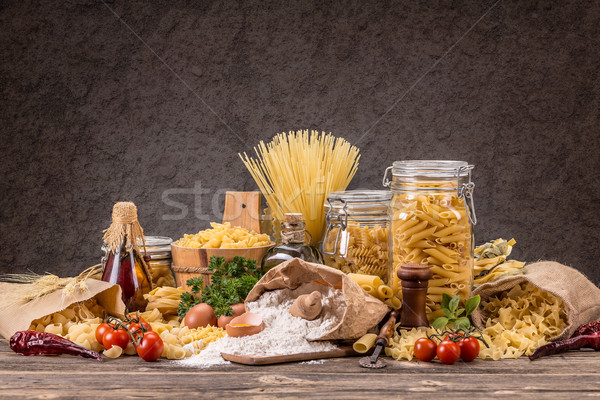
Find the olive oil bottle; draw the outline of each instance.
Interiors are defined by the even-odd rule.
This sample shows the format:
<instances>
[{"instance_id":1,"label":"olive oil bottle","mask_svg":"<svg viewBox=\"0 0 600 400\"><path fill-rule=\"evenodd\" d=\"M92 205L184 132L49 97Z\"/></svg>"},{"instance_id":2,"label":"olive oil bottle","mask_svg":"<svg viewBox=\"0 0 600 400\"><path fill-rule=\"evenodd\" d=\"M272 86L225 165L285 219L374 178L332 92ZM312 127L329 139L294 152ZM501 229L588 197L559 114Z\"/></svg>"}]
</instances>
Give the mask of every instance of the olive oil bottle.
<instances>
[{"instance_id":1,"label":"olive oil bottle","mask_svg":"<svg viewBox=\"0 0 600 400\"><path fill-rule=\"evenodd\" d=\"M308 262L323 263L323 259L321 254L317 248L309 245L310 241L306 237L308 232L305 231L305 224L301 213L285 213L284 220L281 225L281 239L282 243L270 249L264 257L261 266L264 273L285 261L295 258L299 258Z\"/></svg>"}]
</instances>

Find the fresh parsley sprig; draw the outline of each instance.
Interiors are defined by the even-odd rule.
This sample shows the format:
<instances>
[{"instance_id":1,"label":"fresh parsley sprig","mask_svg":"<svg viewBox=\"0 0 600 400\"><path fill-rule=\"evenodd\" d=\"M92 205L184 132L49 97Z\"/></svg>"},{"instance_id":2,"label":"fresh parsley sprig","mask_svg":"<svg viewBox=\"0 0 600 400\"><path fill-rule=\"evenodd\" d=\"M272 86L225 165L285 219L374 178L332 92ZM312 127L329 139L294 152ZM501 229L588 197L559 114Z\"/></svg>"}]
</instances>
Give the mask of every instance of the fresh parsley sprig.
<instances>
[{"instance_id":1,"label":"fresh parsley sprig","mask_svg":"<svg viewBox=\"0 0 600 400\"><path fill-rule=\"evenodd\" d=\"M208 269L212 272L211 283L204 288L202 277L188 279L186 283L190 288L190 293L182 293L181 300L178 309L178 314L182 319L189 309L195 305L203 302L208 304L214 308L217 318L223 315L229 316L234 314L231 305L243 302L250 291L262 276L262 273L255 260L242 257L236 257L230 262L226 263L224 258L213 256L209 261ZM193 295L197 295L201 293L199 297Z\"/></svg>"}]
</instances>

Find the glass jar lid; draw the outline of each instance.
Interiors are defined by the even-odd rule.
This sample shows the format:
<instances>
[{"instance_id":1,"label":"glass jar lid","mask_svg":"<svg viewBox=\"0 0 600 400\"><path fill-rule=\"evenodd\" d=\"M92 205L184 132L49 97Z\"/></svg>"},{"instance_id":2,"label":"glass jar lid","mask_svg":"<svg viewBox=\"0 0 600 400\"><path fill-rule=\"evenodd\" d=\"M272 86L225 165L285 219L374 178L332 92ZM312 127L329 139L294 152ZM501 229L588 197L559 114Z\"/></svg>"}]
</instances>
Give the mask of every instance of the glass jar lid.
<instances>
[{"instance_id":1,"label":"glass jar lid","mask_svg":"<svg viewBox=\"0 0 600 400\"><path fill-rule=\"evenodd\" d=\"M442 160L403 160L401 161L394 161L392 168L392 176L405 177L409 177L420 176L430 178L456 178L458 175L463 176L468 176L469 171L475 167L464 161Z\"/></svg>"},{"instance_id":2,"label":"glass jar lid","mask_svg":"<svg viewBox=\"0 0 600 400\"><path fill-rule=\"evenodd\" d=\"M385 171L383 179L383 187L389 187L395 183L406 182L429 182L438 180L445 182L455 182L457 190L461 183L469 183L471 180L471 175L474 165L471 165L464 161L442 160L404 160L402 161L395 161L392 166L388 167ZM388 174L391 170L392 176L392 180L388 179Z\"/></svg>"},{"instance_id":3,"label":"glass jar lid","mask_svg":"<svg viewBox=\"0 0 600 400\"><path fill-rule=\"evenodd\" d=\"M429 193L434 194L455 191L458 198L467 201L467 213L471 222L475 225L477 221L473 201L473 192L475 185L471 180L471 176L474 166L464 161L442 160L404 160L395 162L385 170L383 181L383 187L391 187L392 191L420 193L425 194ZM388 173L392 171L392 180L388 179Z\"/></svg>"},{"instance_id":4,"label":"glass jar lid","mask_svg":"<svg viewBox=\"0 0 600 400\"><path fill-rule=\"evenodd\" d=\"M327 196L327 200L324 206L328 217L342 215L345 220L350 219L361 220L364 222L383 220L388 220L389 205L393 195L389 190L351 190L345 191L330 192Z\"/></svg>"},{"instance_id":5,"label":"glass jar lid","mask_svg":"<svg viewBox=\"0 0 600 400\"><path fill-rule=\"evenodd\" d=\"M170 245L173 240L169 237L155 236L145 236L146 246L146 254L150 255L153 260L158 259L166 259L171 258L171 249Z\"/></svg>"}]
</instances>

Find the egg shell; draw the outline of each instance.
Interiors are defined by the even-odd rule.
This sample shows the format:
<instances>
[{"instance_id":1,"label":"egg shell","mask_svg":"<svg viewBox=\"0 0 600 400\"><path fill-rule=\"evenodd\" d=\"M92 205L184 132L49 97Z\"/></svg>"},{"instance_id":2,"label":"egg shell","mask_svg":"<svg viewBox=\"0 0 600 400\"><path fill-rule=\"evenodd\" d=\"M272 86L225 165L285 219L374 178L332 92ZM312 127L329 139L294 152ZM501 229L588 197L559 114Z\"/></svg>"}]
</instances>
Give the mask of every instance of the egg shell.
<instances>
[{"instance_id":1,"label":"egg shell","mask_svg":"<svg viewBox=\"0 0 600 400\"><path fill-rule=\"evenodd\" d=\"M228 316L222 315L218 318L217 324L219 328L225 328L225 326L231 322L234 318L239 316L245 313L245 307L244 303L239 303L231 305L231 307L233 311L233 315L232 316Z\"/></svg>"},{"instance_id":2,"label":"egg shell","mask_svg":"<svg viewBox=\"0 0 600 400\"><path fill-rule=\"evenodd\" d=\"M191 329L209 326L207 325L216 326L217 324L217 320L215 312L213 308L209 305L205 303L200 303L191 308L184 317L183 324Z\"/></svg>"},{"instance_id":3,"label":"egg shell","mask_svg":"<svg viewBox=\"0 0 600 400\"><path fill-rule=\"evenodd\" d=\"M260 315L253 313L248 312L231 320L231 322L225 327L228 336L235 337L239 337L248 336L256 334L260 332L264 329L264 323ZM248 324L248 326L235 326L239 324Z\"/></svg>"}]
</instances>

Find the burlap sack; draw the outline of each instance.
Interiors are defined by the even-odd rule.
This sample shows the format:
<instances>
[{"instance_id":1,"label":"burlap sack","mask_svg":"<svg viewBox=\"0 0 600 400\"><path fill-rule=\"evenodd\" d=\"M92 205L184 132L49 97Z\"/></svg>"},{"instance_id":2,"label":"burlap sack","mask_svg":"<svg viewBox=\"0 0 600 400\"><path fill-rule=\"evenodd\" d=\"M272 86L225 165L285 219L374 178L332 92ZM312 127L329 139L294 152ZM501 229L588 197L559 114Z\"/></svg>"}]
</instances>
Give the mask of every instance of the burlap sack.
<instances>
[{"instance_id":1,"label":"burlap sack","mask_svg":"<svg viewBox=\"0 0 600 400\"><path fill-rule=\"evenodd\" d=\"M23 304L0 304L0 335L8 340L15 332L28 329L32 321L65 309L72 304L78 302L82 302L95 297L99 304L103 307L111 314L117 316L122 316L125 310L125 305L122 300L122 294L120 286L106 282L94 279L86 279L87 290L76 290L72 295L64 296L62 290L57 290L42 297L35 299ZM18 287L24 285L17 283L8 283L0 282L0 292L5 293L9 293Z\"/></svg>"},{"instance_id":2,"label":"burlap sack","mask_svg":"<svg viewBox=\"0 0 600 400\"><path fill-rule=\"evenodd\" d=\"M345 300L346 307L340 322L328 332L316 340L357 339L366 334L368 330L380 322L389 310L387 306L379 300L369 295L353 280L344 273L336 269L323 265L305 262L296 258L283 263L268 271L254 287L246 298L247 302L255 301L266 291L288 288L293 290L305 283L318 283L329 286L335 289L341 289Z\"/></svg>"},{"instance_id":3,"label":"burlap sack","mask_svg":"<svg viewBox=\"0 0 600 400\"><path fill-rule=\"evenodd\" d=\"M567 319L567 326L561 333L549 340L562 340L570 337L577 327L583 324L600 319L600 289L577 270L553 261L541 261L527 265L525 274L507 277L494 282L487 283L477 287L471 295L480 295L482 301L512 288L516 285L527 282L558 297L564 302ZM488 318L480 307L471 314L473 322L479 329L483 329Z\"/></svg>"}]
</instances>

